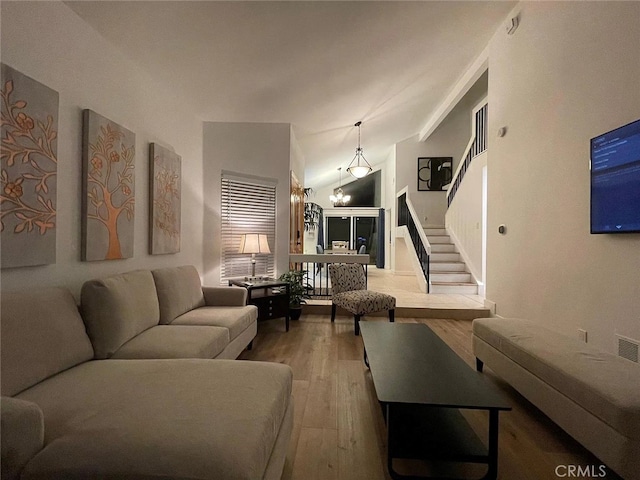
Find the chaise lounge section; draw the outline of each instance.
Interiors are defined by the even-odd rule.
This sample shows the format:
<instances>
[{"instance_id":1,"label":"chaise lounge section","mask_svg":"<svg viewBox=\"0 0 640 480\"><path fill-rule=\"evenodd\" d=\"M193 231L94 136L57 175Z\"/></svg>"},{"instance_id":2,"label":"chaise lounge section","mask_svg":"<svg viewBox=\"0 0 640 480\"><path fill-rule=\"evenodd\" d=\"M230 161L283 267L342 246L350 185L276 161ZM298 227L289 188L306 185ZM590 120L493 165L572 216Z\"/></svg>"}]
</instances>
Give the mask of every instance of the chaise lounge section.
<instances>
[{"instance_id":1,"label":"chaise lounge section","mask_svg":"<svg viewBox=\"0 0 640 480\"><path fill-rule=\"evenodd\" d=\"M473 320L473 349L479 372L485 363L498 375L504 379L568 433L581 443L609 467L628 480L640 480L640 366L527 320L507 318L487 318Z\"/></svg>"},{"instance_id":2,"label":"chaise lounge section","mask_svg":"<svg viewBox=\"0 0 640 480\"><path fill-rule=\"evenodd\" d=\"M1 383L2 389L1 418L2 479L87 479L214 479L219 480L278 479L281 475L293 424L292 373L288 366L274 363L204 359L94 360L94 351L71 293L67 289L52 288L3 295L1 309Z\"/></svg>"}]
</instances>

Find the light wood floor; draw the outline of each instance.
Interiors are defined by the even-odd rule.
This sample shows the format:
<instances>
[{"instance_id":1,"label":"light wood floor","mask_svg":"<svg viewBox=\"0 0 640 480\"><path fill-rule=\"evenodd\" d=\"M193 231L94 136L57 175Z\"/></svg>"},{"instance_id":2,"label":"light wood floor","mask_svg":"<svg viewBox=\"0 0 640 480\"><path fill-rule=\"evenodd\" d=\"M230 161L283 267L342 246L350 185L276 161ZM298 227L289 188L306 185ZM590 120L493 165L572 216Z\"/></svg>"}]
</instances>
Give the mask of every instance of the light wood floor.
<instances>
[{"instance_id":1,"label":"light wood floor","mask_svg":"<svg viewBox=\"0 0 640 480\"><path fill-rule=\"evenodd\" d=\"M304 315L300 321L292 321L290 331L285 333L283 319L260 322L252 351L245 351L239 358L279 362L291 365L294 374L293 391L295 412L293 432L282 480L365 480L390 479L386 467L386 434L384 422L369 372L362 360L362 339L353 335L353 317L338 317L335 324L331 324L327 315ZM499 451L499 478L506 480L541 480L558 478L554 470L560 465L600 466L600 462L510 387L499 379L485 365L485 373L510 402L514 410L500 415ZM459 355L471 366L475 365L471 347L471 321L402 318L395 321L427 323ZM455 470L410 462L398 462L397 469L404 473L452 474L480 478L486 468L476 465ZM465 412L466 418L482 439L486 437L488 418L484 412ZM614 480L619 478L609 470L606 479ZM381 318L371 318L365 321L387 321Z\"/></svg>"}]
</instances>

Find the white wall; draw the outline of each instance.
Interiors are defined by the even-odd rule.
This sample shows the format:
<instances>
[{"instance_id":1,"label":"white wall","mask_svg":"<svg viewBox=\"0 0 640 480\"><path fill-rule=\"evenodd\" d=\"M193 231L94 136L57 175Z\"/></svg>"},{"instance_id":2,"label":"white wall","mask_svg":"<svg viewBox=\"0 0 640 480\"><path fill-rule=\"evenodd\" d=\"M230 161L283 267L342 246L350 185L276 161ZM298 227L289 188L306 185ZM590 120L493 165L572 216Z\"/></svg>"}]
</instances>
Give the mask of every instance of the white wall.
<instances>
[{"instance_id":1,"label":"white wall","mask_svg":"<svg viewBox=\"0 0 640 480\"><path fill-rule=\"evenodd\" d=\"M396 195L397 190L396 185L396 148L394 144L383 165L383 179L382 186L384 194L382 204L385 211L385 269L395 269L395 257L394 259L395 245L396 209L397 198Z\"/></svg>"},{"instance_id":2,"label":"white wall","mask_svg":"<svg viewBox=\"0 0 640 480\"><path fill-rule=\"evenodd\" d=\"M455 172L472 134L471 129L472 122L471 111L486 94L487 88L487 77L485 73L461 100L442 123L438 127L424 142L419 142L417 135L396 144L396 179L397 191L408 185L408 194L421 221L424 226L441 226L445 224L445 214L447 210L446 194L442 191L417 191L417 157L453 157L453 171Z\"/></svg>"},{"instance_id":3,"label":"white wall","mask_svg":"<svg viewBox=\"0 0 640 480\"><path fill-rule=\"evenodd\" d=\"M83 282L88 279L135 269L190 264L202 269L202 142L201 123L174 92L164 88L113 47L61 2L1 2L1 61L59 92L58 173L57 183L57 263L52 265L23 268L3 269L1 275L3 291L26 287L59 285L68 287L77 295ZM81 165L82 111L85 107L91 109L136 133L135 190L136 194L135 213L134 255L131 259L97 262L80 262L81 228ZM148 255L148 146L149 142L156 142L176 151L182 158L182 223L181 252L173 255Z\"/></svg>"},{"instance_id":4,"label":"white wall","mask_svg":"<svg viewBox=\"0 0 640 480\"><path fill-rule=\"evenodd\" d=\"M445 222L448 232L456 244L466 264L469 271L478 282L483 282L482 259L482 212L483 170L487 163L487 152L474 158L470 164L453 200L446 213Z\"/></svg>"},{"instance_id":5,"label":"white wall","mask_svg":"<svg viewBox=\"0 0 640 480\"><path fill-rule=\"evenodd\" d=\"M528 2L521 5L520 26L513 36L507 36L500 28L490 43L489 79L488 241L487 298L497 303L497 315L527 317L575 337L577 328L587 329L590 343L614 352L614 332L640 340L640 234L589 235L589 138L637 119L640 114L638 80L640 76L640 2ZM509 127L506 136L498 139L494 133L501 126ZM498 235L497 226L506 223L507 235Z\"/></svg>"},{"instance_id":6,"label":"white wall","mask_svg":"<svg viewBox=\"0 0 640 480\"><path fill-rule=\"evenodd\" d=\"M394 269L393 272L396 275L415 275L414 266L410 257L409 248L413 249L414 248L409 239L409 247L403 236L396 236L395 241Z\"/></svg>"},{"instance_id":7,"label":"white wall","mask_svg":"<svg viewBox=\"0 0 640 480\"><path fill-rule=\"evenodd\" d=\"M276 246L270 246L275 254L276 268L277 275L288 270L290 185L290 159L291 149L290 124L246 123L227 123L205 122L203 155L204 159L204 199L205 203L204 224L204 276L207 283L213 285L220 284L220 267L221 245L219 233L221 229L221 175L224 170L276 180Z\"/></svg>"},{"instance_id":8,"label":"white wall","mask_svg":"<svg viewBox=\"0 0 640 480\"><path fill-rule=\"evenodd\" d=\"M295 175L298 180L303 187L306 187L305 182L305 159L304 154L297 140L292 126L290 126L290 169Z\"/></svg>"},{"instance_id":9,"label":"white wall","mask_svg":"<svg viewBox=\"0 0 640 480\"><path fill-rule=\"evenodd\" d=\"M452 149L449 145L444 143L436 145L432 142L419 142L417 134L396 144L396 186L397 190L408 187L407 193L419 218L423 225L444 225L444 217L446 210L446 199L444 191L417 191L417 157L440 156L452 156Z\"/></svg>"}]
</instances>

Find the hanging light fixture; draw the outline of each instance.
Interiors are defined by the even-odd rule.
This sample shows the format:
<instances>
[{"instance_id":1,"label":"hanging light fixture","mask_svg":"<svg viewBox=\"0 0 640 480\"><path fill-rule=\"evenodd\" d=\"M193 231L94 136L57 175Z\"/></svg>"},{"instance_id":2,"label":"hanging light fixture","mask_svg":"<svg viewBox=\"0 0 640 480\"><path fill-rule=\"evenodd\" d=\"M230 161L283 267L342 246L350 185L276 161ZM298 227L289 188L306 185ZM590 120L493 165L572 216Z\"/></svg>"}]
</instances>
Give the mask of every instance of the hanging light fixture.
<instances>
[{"instance_id":1,"label":"hanging light fixture","mask_svg":"<svg viewBox=\"0 0 640 480\"><path fill-rule=\"evenodd\" d=\"M334 193L330 195L330 201L336 206L343 206L350 201L350 195L345 195L341 187L341 167L338 169L340 177L339 185L338 189Z\"/></svg>"},{"instance_id":2,"label":"hanging light fixture","mask_svg":"<svg viewBox=\"0 0 640 480\"><path fill-rule=\"evenodd\" d=\"M363 154L363 150L360 144L360 129L362 122L358 121L354 126L358 127L358 146L356 149L356 154L355 156L347 168L347 171L352 175L357 178L362 178L369 174L372 170L372 168L365 158Z\"/></svg>"}]
</instances>

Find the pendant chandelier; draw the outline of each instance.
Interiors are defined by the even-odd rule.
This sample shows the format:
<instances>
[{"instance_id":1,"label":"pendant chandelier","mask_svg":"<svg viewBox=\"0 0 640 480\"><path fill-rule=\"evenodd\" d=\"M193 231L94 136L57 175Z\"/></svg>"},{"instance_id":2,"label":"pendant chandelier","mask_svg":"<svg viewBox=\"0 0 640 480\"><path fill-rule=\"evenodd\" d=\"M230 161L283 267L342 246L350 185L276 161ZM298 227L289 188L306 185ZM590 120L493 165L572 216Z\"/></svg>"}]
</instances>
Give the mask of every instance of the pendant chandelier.
<instances>
[{"instance_id":1,"label":"pendant chandelier","mask_svg":"<svg viewBox=\"0 0 640 480\"><path fill-rule=\"evenodd\" d=\"M372 170L372 168L365 158L363 154L363 150L360 144L360 129L362 122L358 121L354 126L358 127L358 145L355 156L347 168L347 171L352 175L357 178L362 178L369 174Z\"/></svg>"},{"instance_id":2,"label":"pendant chandelier","mask_svg":"<svg viewBox=\"0 0 640 480\"><path fill-rule=\"evenodd\" d=\"M343 206L347 204L350 200L350 195L345 195L341 187L341 173L342 167L338 168L340 177L339 186L335 193L330 195L330 200L334 206Z\"/></svg>"}]
</instances>

